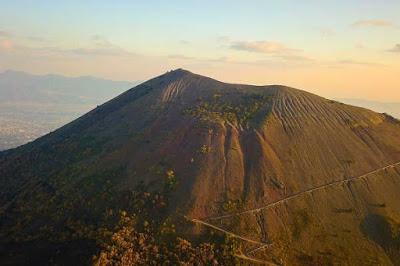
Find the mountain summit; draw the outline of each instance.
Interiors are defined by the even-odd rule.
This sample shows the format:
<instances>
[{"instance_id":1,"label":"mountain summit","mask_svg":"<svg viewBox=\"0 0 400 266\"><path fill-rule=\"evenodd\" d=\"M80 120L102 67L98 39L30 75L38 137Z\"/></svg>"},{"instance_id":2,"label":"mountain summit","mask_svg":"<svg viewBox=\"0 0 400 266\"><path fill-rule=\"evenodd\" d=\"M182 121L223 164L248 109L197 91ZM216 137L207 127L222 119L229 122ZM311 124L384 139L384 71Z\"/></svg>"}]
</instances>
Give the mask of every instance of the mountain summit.
<instances>
[{"instance_id":1,"label":"mountain summit","mask_svg":"<svg viewBox=\"0 0 400 266\"><path fill-rule=\"evenodd\" d=\"M286 265L373 264L388 265L399 264L400 238L398 231L400 227L400 122L389 116L330 100L299 90L283 86L256 86L224 83L183 70L177 69L138 85L61 128L27 145L0 153L0 240L4 245L0 261L15 260L17 252L31 258L54 251L50 246L60 245L64 252L72 254L92 241L82 228L97 228L113 221L118 210L130 210L132 196L139 186L151 192L162 190L168 192L168 205L161 210L165 221L185 221L189 223L181 227L181 233L189 237L196 237L209 230L229 235L239 241L246 258Z\"/></svg>"}]
</instances>

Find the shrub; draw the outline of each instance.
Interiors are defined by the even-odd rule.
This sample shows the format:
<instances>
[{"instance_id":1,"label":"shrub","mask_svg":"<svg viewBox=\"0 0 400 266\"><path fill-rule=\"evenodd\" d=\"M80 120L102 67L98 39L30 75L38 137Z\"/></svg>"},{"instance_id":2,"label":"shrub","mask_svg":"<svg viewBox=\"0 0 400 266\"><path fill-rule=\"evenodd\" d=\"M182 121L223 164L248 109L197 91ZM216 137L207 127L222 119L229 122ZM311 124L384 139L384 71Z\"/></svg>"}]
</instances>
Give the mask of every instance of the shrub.
<instances>
[{"instance_id":1,"label":"shrub","mask_svg":"<svg viewBox=\"0 0 400 266\"><path fill-rule=\"evenodd\" d=\"M217 244L215 243L202 243L195 245L189 241L180 237L176 237L171 241L168 242L160 240L157 236L159 232L152 228L151 223L146 224L140 232L138 231L137 218L135 215L130 216L122 211L119 225L111 237L102 244L102 250L99 255L94 257L94 265L102 266L109 265L233 265L238 264L234 255L234 245L230 243Z\"/></svg>"}]
</instances>

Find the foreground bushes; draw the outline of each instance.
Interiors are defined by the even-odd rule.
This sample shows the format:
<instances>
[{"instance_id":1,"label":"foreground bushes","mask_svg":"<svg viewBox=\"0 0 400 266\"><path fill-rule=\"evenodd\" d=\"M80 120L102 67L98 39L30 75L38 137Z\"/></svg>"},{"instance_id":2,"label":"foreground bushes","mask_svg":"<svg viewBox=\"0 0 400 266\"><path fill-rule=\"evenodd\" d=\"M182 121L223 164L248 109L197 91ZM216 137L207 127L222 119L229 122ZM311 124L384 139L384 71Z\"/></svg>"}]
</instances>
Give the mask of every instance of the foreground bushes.
<instances>
[{"instance_id":1,"label":"foreground bushes","mask_svg":"<svg viewBox=\"0 0 400 266\"><path fill-rule=\"evenodd\" d=\"M233 265L238 264L234 255L235 247L234 243L227 241L223 243L201 243L196 245L182 238L175 236L166 241L159 238L159 233L148 223L140 226L137 223L138 219L134 216L130 216L123 212L121 216L121 221L115 232L110 238L102 244L103 248L99 255L94 257L94 265L100 266L111 265ZM139 226L142 230L138 231Z\"/></svg>"}]
</instances>

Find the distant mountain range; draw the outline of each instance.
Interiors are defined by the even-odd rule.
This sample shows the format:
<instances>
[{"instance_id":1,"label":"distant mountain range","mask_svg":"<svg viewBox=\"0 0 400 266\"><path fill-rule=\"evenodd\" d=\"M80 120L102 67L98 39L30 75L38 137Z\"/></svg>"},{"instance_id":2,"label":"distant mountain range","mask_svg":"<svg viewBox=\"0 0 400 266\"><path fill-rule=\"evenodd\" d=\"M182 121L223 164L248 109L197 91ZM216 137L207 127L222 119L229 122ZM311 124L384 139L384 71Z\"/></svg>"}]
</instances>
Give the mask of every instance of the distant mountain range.
<instances>
[{"instance_id":1,"label":"distant mountain range","mask_svg":"<svg viewBox=\"0 0 400 266\"><path fill-rule=\"evenodd\" d=\"M400 119L400 102L384 102L374 101L359 99L336 99L339 101L348 104L356 106L362 107L373 110L377 112L386 113L391 115L399 119Z\"/></svg>"},{"instance_id":2,"label":"distant mountain range","mask_svg":"<svg viewBox=\"0 0 400 266\"><path fill-rule=\"evenodd\" d=\"M69 122L92 109L97 105L106 101L114 97L137 84L139 82L114 81L87 76L83 77L67 77L59 75L34 75L22 72L9 70L0 74L0 150L15 147L37 138Z\"/></svg>"},{"instance_id":3,"label":"distant mountain range","mask_svg":"<svg viewBox=\"0 0 400 266\"><path fill-rule=\"evenodd\" d=\"M57 130L26 145L0 153L0 265L86 265L94 256L105 263L96 265L180 265L169 262L162 256L151 256L147 238L142 235L134 237L143 249L143 255L134 256L136 250L130 246L131 227L119 229L119 221L129 221L131 214L136 222L135 229L142 233L153 232L153 242L169 244L182 237L194 242L227 243L235 248L234 256L244 260L262 265L400 265L400 121L388 115L326 99L307 92L284 86L257 86L225 83L179 69L151 79L123 93ZM235 265L218 262L197 265ZM127 258L135 259L139 263L126 263ZM197 258L183 265L196 265ZM184 249L192 249L186 242Z\"/></svg>"}]
</instances>

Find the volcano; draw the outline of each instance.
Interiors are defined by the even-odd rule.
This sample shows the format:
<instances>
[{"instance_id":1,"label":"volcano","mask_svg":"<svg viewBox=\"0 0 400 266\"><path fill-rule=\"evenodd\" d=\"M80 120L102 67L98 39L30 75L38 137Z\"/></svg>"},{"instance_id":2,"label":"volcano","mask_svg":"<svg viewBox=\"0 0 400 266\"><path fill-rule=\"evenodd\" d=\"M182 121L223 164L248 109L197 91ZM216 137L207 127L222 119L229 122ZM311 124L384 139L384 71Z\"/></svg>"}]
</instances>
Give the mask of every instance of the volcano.
<instances>
[{"instance_id":1,"label":"volcano","mask_svg":"<svg viewBox=\"0 0 400 266\"><path fill-rule=\"evenodd\" d=\"M106 221L113 221L116 211L130 208L132 194L139 186L154 191L170 185L168 204L162 211L163 216L186 223L182 228L181 233L190 238L202 235L207 230L236 239L241 245L241 256L256 263L272 263L278 265L400 265L400 122L388 115L326 99L307 92L279 85L257 86L224 83L180 69L169 72L136 86L59 129L26 145L0 153L0 262L10 264L49 263L55 259L67 264L73 260L82 263L87 262L96 246L83 228L99 228Z\"/></svg>"}]
</instances>

